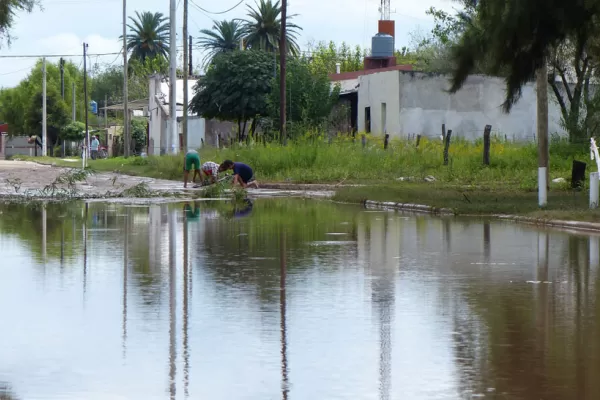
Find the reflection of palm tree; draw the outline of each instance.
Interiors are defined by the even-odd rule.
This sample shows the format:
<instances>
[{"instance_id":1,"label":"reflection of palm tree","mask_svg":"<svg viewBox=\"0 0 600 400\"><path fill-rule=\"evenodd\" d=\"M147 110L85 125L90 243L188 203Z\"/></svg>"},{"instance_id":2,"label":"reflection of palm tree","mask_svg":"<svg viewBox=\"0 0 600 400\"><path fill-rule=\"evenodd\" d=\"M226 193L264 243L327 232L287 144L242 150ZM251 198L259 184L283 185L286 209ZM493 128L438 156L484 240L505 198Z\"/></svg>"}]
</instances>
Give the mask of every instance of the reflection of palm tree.
<instances>
[{"instance_id":1,"label":"reflection of palm tree","mask_svg":"<svg viewBox=\"0 0 600 400\"><path fill-rule=\"evenodd\" d=\"M18 400L18 399L17 395L13 392L11 387L8 383L0 382L0 400Z\"/></svg>"},{"instance_id":2,"label":"reflection of palm tree","mask_svg":"<svg viewBox=\"0 0 600 400\"><path fill-rule=\"evenodd\" d=\"M199 46L206 51L206 55L204 59L205 64L213 59L218 54L235 50L239 48L239 45L244 36L243 24L241 20L232 20L214 21L214 26L210 29L202 29L200 32L203 36L199 38Z\"/></svg>"}]
</instances>

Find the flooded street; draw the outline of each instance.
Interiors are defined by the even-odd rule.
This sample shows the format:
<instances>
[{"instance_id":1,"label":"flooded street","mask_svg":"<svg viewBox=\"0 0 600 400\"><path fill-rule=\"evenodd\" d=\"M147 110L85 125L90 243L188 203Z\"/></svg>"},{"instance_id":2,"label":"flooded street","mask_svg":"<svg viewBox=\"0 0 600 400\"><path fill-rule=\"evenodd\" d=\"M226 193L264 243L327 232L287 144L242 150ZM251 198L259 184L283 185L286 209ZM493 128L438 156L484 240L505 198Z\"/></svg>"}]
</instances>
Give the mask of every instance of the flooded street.
<instances>
[{"instance_id":1,"label":"flooded street","mask_svg":"<svg viewBox=\"0 0 600 400\"><path fill-rule=\"evenodd\" d=\"M208 202L131 206L98 202L63 205L0 205L0 399L40 400L119 399L256 399L433 400L442 399L579 400L600 398L600 339L599 236L571 234L507 222L418 216L303 199L258 199L244 207Z\"/></svg>"}]
</instances>

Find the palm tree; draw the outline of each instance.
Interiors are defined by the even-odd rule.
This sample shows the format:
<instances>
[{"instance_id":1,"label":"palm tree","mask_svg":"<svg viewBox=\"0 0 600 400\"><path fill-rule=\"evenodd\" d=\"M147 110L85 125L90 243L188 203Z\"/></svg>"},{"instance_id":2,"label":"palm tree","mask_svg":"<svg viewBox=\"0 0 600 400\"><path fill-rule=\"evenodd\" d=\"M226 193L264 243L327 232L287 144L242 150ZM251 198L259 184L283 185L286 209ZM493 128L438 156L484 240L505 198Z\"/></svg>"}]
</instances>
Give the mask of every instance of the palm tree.
<instances>
[{"instance_id":1,"label":"palm tree","mask_svg":"<svg viewBox=\"0 0 600 400\"><path fill-rule=\"evenodd\" d=\"M204 58L204 63L213 59L214 56L221 53L236 50L239 46L240 42L244 37L244 29L243 22L238 19L231 20L215 21L212 29L202 29L200 32L203 36L199 38L199 46L201 47L207 52Z\"/></svg>"},{"instance_id":2,"label":"palm tree","mask_svg":"<svg viewBox=\"0 0 600 400\"><path fill-rule=\"evenodd\" d=\"M256 9L248 4L249 11L248 18L245 22L246 43L247 47L272 52L276 51L279 47L279 42L281 34L281 10L280 1L264 0L256 3ZM299 47L296 41L297 31L302 28L288 21L298 14L287 15L286 34L287 47L289 53L295 56L299 55Z\"/></svg>"},{"instance_id":3,"label":"palm tree","mask_svg":"<svg viewBox=\"0 0 600 400\"><path fill-rule=\"evenodd\" d=\"M169 51L169 36L170 26L165 16L159 12L154 13L150 12L146 12L140 13L136 11L137 18L129 17L132 23L127 25L130 31L127 35L127 51L131 53L131 58L140 60L143 63L147 58L162 57L167 58Z\"/></svg>"}]
</instances>

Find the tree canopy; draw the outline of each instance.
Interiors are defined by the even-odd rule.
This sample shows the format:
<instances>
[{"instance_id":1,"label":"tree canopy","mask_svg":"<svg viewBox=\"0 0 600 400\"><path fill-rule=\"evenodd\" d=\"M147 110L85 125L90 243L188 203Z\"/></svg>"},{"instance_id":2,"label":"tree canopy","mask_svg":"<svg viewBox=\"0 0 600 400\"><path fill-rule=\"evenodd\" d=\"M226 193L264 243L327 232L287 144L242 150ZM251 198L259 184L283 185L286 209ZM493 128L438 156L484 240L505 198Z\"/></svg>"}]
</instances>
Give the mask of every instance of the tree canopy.
<instances>
[{"instance_id":1,"label":"tree canopy","mask_svg":"<svg viewBox=\"0 0 600 400\"><path fill-rule=\"evenodd\" d=\"M11 39L10 30L13 26L14 18L18 12L31 12L36 4L38 4L38 0L2 0L0 3L0 48L3 41L5 39L10 46Z\"/></svg>"},{"instance_id":2,"label":"tree canopy","mask_svg":"<svg viewBox=\"0 0 600 400\"><path fill-rule=\"evenodd\" d=\"M271 92L273 73L273 57L264 51L237 51L217 54L205 76L198 81L194 89L195 94L191 102L191 110L207 118L215 118L221 120L237 121L239 126L244 123L244 129L239 129L240 140L244 135L246 121L267 114L267 95Z\"/></svg>"},{"instance_id":3,"label":"tree canopy","mask_svg":"<svg viewBox=\"0 0 600 400\"><path fill-rule=\"evenodd\" d=\"M141 13L136 11L136 18L129 17L131 24L127 25L130 31L126 36L127 51L131 53L131 58L144 62L148 58L153 58L158 57L167 58L169 53L169 38L170 26L168 22L168 18L161 13L143 12Z\"/></svg>"}]
</instances>

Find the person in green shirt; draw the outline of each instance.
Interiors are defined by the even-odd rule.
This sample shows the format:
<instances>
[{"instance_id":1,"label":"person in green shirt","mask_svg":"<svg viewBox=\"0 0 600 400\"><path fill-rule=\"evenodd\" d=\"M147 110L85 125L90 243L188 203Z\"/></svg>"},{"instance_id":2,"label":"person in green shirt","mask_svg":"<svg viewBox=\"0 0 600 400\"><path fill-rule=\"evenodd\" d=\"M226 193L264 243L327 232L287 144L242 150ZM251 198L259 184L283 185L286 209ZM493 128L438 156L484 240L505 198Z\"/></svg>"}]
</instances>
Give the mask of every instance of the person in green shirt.
<instances>
[{"instance_id":1,"label":"person in green shirt","mask_svg":"<svg viewBox=\"0 0 600 400\"><path fill-rule=\"evenodd\" d=\"M194 168L194 174L191 182L195 182L197 176L199 177L201 176L200 167L200 157L197 151L193 150L189 150L185 155L184 164L184 188L187 188L187 183L189 178L189 174L193 166Z\"/></svg>"}]
</instances>

